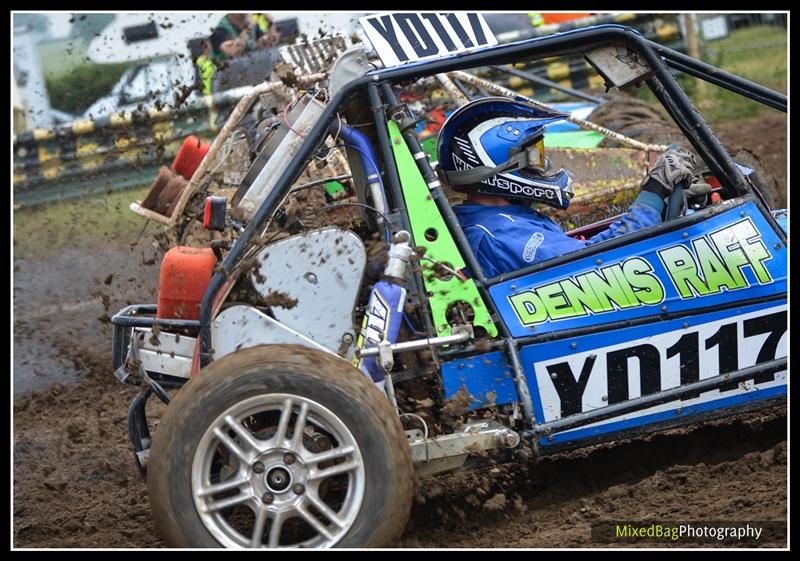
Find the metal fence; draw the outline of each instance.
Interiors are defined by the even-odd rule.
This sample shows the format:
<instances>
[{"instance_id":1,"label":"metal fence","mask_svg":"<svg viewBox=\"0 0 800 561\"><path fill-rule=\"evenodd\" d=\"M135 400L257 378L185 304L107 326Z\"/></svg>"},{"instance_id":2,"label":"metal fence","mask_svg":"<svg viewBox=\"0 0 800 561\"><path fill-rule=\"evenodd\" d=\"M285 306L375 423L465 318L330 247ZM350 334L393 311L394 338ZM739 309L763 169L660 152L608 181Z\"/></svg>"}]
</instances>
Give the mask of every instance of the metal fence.
<instances>
[{"instance_id":1,"label":"metal fence","mask_svg":"<svg viewBox=\"0 0 800 561\"><path fill-rule=\"evenodd\" d=\"M239 88L207 97L173 112L152 110L129 114L117 114L95 121L80 120L71 124L47 130L36 130L18 135L14 140L13 187L15 206L24 206L129 187L148 185L159 167L170 160L186 135L195 134L207 139L215 135L233 105L250 88ZM604 82L580 55L515 65L510 69L484 68L476 72L479 76L527 96L545 100L551 99L558 87L579 90L602 90ZM634 26L647 37L682 51L685 34L683 18L673 14L621 14L597 16L580 21L540 28L511 31L498 38L504 42L564 31L590 24L615 23ZM699 36L713 55L714 39L728 37L733 30L756 25L785 26L781 36L775 39L785 41L787 20L786 13L756 14L700 14L695 17Z\"/></svg>"},{"instance_id":2,"label":"metal fence","mask_svg":"<svg viewBox=\"0 0 800 561\"><path fill-rule=\"evenodd\" d=\"M16 135L13 141L13 198L15 208L146 185L152 182L159 167L168 163L176 153L185 137L191 134L210 141L224 125L230 112L239 100L256 91L265 91L263 83L256 86L243 86L188 101L177 110L140 106L136 111L116 113L95 120L83 119L49 129L36 129ZM317 71L327 67L350 44L341 37L319 39L282 48L280 54L284 61L292 65L296 73L294 78L298 86L322 79L323 73ZM285 88L279 81L275 85Z\"/></svg>"},{"instance_id":3,"label":"metal fence","mask_svg":"<svg viewBox=\"0 0 800 561\"><path fill-rule=\"evenodd\" d=\"M159 167L170 161L187 135L194 134L207 139L212 137L224 122L228 112L244 92L232 91L191 103L176 111L151 109L129 113L118 113L96 120L83 119L50 129L36 129L15 136L13 144L13 195L15 208L138 186L144 186L150 183Z\"/></svg>"}]
</instances>

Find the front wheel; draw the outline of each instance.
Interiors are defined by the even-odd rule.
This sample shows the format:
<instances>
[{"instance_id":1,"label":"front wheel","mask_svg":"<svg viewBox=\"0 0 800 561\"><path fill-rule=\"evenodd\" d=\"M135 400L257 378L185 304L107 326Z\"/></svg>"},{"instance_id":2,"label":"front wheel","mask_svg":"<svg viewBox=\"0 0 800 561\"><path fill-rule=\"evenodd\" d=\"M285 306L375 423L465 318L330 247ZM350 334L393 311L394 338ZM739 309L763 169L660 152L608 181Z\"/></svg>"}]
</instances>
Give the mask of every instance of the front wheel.
<instances>
[{"instance_id":1,"label":"front wheel","mask_svg":"<svg viewBox=\"0 0 800 561\"><path fill-rule=\"evenodd\" d=\"M148 490L156 524L168 545L178 547L377 547L390 545L401 535L409 515L413 493L413 470L409 447L398 419L386 398L360 371L336 356L294 345L270 345L241 350L213 363L182 389L164 413L153 441L148 470Z\"/></svg>"}]
</instances>

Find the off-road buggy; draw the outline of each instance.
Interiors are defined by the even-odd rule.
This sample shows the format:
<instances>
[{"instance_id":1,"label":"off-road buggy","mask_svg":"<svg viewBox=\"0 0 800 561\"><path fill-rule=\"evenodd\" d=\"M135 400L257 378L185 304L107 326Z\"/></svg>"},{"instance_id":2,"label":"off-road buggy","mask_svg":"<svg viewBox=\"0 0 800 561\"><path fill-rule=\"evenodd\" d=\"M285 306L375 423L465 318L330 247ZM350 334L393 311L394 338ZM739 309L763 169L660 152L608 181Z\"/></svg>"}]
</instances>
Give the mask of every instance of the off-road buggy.
<instances>
[{"instance_id":1,"label":"off-road buggy","mask_svg":"<svg viewBox=\"0 0 800 561\"><path fill-rule=\"evenodd\" d=\"M398 539L408 520L416 476L497 462L526 461L572 447L581 447L773 405L785 400L787 389L787 234L780 214L769 209L757 187L757 176L730 156L676 82L672 68L786 112L786 97L644 39L630 28L606 25L390 68L372 68L361 49L350 49L335 62L326 82L310 86L278 115L265 115L253 138L244 176L227 198L211 197L193 222L224 230L204 247L173 247L164 257L157 305L131 305L113 316L116 377L143 388L129 407L129 430L137 464L147 473L150 500L157 527L168 545L189 547L386 546ZM682 188L673 191L664 223L494 278L484 276L415 130L419 118L400 97L422 79L473 68L581 52L612 88L646 84L683 133L704 166L712 192L685 202ZM167 405L152 438L144 407L153 394ZM206 158L211 161L247 109L236 110ZM326 179L295 183L309 166L332 169ZM610 225L611 217L570 233L588 236ZM313 189L338 178L348 187L323 194ZM343 179L334 154L346 154L350 178ZM193 180L213 165L204 159Z\"/></svg>"}]
</instances>

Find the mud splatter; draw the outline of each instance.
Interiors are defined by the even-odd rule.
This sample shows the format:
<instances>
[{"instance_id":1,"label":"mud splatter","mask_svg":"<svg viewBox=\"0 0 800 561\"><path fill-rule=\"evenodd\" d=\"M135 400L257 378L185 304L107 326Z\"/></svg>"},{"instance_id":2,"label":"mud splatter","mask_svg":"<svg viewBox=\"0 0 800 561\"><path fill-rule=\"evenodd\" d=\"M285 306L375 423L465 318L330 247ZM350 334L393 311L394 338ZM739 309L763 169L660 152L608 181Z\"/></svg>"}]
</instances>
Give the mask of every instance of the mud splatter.
<instances>
[{"instance_id":1,"label":"mud splatter","mask_svg":"<svg viewBox=\"0 0 800 561\"><path fill-rule=\"evenodd\" d=\"M462 386L456 394L447 401L443 409L444 414L458 417L464 415L468 410L474 399L465 386Z\"/></svg>"},{"instance_id":2,"label":"mud splatter","mask_svg":"<svg viewBox=\"0 0 800 561\"><path fill-rule=\"evenodd\" d=\"M288 310L294 308L298 303L298 299L293 298L284 292L276 291L272 291L260 301L267 307L280 307Z\"/></svg>"},{"instance_id":3,"label":"mud splatter","mask_svg":"<svg viewBox=\"0 0 800 561\"><path fill-rule=\"evenodd\" d=\"M288 87L295 87L298 83L298 77L293 66L287 63L283 63L276 64L273 71L281 82Z\"/></svg>"}]
</instances>

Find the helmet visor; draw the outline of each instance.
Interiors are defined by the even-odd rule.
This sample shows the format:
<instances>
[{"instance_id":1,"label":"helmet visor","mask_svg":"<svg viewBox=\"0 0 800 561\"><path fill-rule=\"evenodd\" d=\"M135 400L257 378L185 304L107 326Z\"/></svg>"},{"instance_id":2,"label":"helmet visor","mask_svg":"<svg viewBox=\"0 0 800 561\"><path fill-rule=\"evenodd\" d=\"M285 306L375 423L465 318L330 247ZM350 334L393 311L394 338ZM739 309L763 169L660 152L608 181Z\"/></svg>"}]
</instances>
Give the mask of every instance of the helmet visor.
<instances>
[{"instance_id":1,"label":"helmet visor","mask_svg":"<svg viewBox=\"0 0 800 561\"><path fill-rule=\"evenodd\" d=\"M544 137L542 136L526 149L528 158L528 166L532 168L544 170L547 168L546 163L544 147Z\"/></svg>"}]
</instances>

